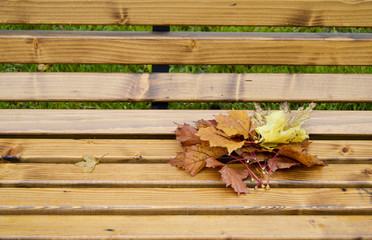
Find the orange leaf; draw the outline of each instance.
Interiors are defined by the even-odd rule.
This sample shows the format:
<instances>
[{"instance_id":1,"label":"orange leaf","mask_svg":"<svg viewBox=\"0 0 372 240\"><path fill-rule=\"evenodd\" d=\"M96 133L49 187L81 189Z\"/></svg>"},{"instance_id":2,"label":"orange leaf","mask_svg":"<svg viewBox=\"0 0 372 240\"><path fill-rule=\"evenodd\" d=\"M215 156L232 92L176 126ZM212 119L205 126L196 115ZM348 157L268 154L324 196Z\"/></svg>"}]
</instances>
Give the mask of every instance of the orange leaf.
<instances>
[{"instance_id":1,"label":"orange leaf","mask_svg":"<svg viewBox=\"0 0 372 240\"><path fill-rule=\"evenodd\" d=\"M228 136L221 131L216 129L217 128L210 126L212 127L200 128L197 134L195 134L201 138L201 140L208 141L209 141L211 147L212 146L219 147L223 147L227 148L229 154L233 151L240 148L244 145L244 140L242 141L237 141L233 139L228 138Z\"/></svg>"},{"instance_id":2,"label":"orange leaf","mask_svg":"<svg viewBox=\"0 0 372 240\"><path fill-rule=\"evenodd\" d=\"M196 122L196 126L199 128L212 126L216 127L217 125L217 124L216 120L207 120L201 119L203 120L199 120Z\"/></svg>"},{"instance_id":3,"label":"orange leaf","mask_svg":"<svg viewBox=\"0 0 372 240\"><path fill-rule=\"evenodd\" d=\"M279 149L279 154L283 156L291 158L300 162L308 167L310 167L314 165L325 165L325 163L317 158L316 156L309 155L304 147L305 145L306 147L310 144L306 143L302 143L288 144L280 145L276 148Z\"/></svg>"},{"instance_id":4,"label":"orange leaf","mask_svg":"<svg viewBox=\"0 0 372 240\"><path fill-rule=\"evenodd\" d=\"M174 132L176 136L177 140L179 140L181 144L183 147L193 145L202 143L199 137L194 134L196 134L198 130L195 128L187 124L183 124L185 125L178 125L178 127Z\"/></svg>"},{"instance_id":5,"label":"orange leaf","mask_svg":"<svg viewBox=\"0 0 372 240\"><path fill-rule=\"evenodd\" d=\"M221 114L216 116L217 126L217 128L223 131L227 136L231 137L238 136L243 136L246 140L249 136L250 125L251 121L250 118L245 110L231 110L230 112L229 110L229 115L223 115Z\"/></svg>"},{"instance_id":6,"label":"orange leaf","mask_svg":"<svg viewBox=\"0 0 372 240\"><path fill-rule=\"evenodd\" d=\"M239 194L242 193L246 193L250 192L246 184L243 180L249 175L248 170L238 170L231 168L226 165L219 171L221 173L222 181L222 182L226 183L226 187L231 186L234 190L236 192Z\"/></svg>"},{"instance_id":7,"label":"orange leaf","mask_svg":"<svg viewBox=\"0 0 372 240\"><path fill-rule=\"evenodd\" d=\"M221 161L219 161L212 157L211 157L207 159L206 160L206 167L210 168L214 168L221 167L225 166L225 164L220 162Z\"/></svg>"},{"instance_id":8,"label":"orange leaf","mask_svg":"<svg viewBox=\"0 0 372 240\"><path fill-rule=\"evenodd\" d=\"M186 152L184 160L184 169L192 175L194 176L195 175L203 169L206 165L206 159L211 158L209 157L217 158L222 156L226 154L227 153L225 148L217 147L210 147L204 144L197 144L199 145L195 145L186 147Z\"/></svg>"}]
</instances>

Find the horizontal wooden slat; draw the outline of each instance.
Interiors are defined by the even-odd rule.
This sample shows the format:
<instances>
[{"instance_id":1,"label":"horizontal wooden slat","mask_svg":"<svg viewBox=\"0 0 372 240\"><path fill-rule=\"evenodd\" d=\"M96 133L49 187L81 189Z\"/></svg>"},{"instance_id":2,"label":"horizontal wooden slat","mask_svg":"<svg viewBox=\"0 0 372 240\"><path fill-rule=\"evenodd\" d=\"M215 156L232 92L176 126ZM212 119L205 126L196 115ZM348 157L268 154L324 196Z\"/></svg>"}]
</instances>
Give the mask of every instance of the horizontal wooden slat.
<instances>
[{"instance_id":1,"label":"horizontal wooden slat","mask_svg":"<svg viewBox=\"0 0 372 240\"><path fill-rule=\"evenodd\" d=\"M5 138L0 138L0 155L8 155L9 161L27 163L27 162L62 163L69 163L81 160L83 155L92 155L99 158L104 155L106 156L100 161L113 163L124 162L166 162L178 152L183 151L178 141L174 140L154 140L132 139L40 139L28 138L24 139L20 138L13 139ZM308 152L317 156L322 160L342 163L349 162L362 162L366 163L372 161L372 142L367 140L358 141L354 140L314 140L309 147Z\"/></svg>"},{"instance_id":2,"label":"horizontal wooden slat","mask_svg":"<svg viewBox=\"0 0 372 240\"><path fill-rule=\"evenodd\" d=\"M371 216L0 216L0 225L3 226L0 231L2 239L28 238L34 235L33 239L75 239L79 238L112 239L194 239L279 239L372 239L372 233L371 227L372 221Z\"/></svg>"},{"instance_id":3,"label":"horizontal wooden slat","mask_svg":"<svg viewBox=\"0 0 372 240\"><path fill-rule=\"evenodd\" d=\"M200 119L213 119L215 115L222 113L227 114L226 110L45 110L34 110L14 109L8 110L2 109L0 112L0 134L4 135L51 134L111 134L115 135L128 134L139 134L143 135L158 134L173 134L177 123L181 123L186 122L191 124ZM372 111L314 111L311 116L309 121L303 125L310 134L319 135L359 135L370 136L372 133ZM247 112L252 116L252 111Z\"/></svg>"},{"instance_id":4,"label":"horizontal wooden slat","mask_svg":"<svg viewBox=\"0 0 372 240\"><path fill-rule=\"evenodd\" d=\"M0 101L169 101L302 101L306 102L317 101L326 102L330 101L363 102L372 102L372 74L225 74L221 73L215 74L202 74L152 73L35 73L10 73L2 72L0 76Z\"/></svg>"},{"instance_id":5,"label":"horizontal wooden slat","mask_svg":"<svg viewBox=\"0 0 372 240\"><path fill-rule=\"evenodd\" d=\"M251 191L250 194L237 196L233 190L228 188L0 188L0 214L111 214L139 214L143 215L152 214L224 214L228 215L235 214L318 214L372 214L372 207L370 201L370 193L372 189L366 188L351 189L331 188L273 188L269 191L263 190Z\"/></svg>"},{"instance_id":6,"label":"horizontal wooden slat","mask_svg":"<svg viewBox=\"0 0 372 240\"><path fill-rule=\"evenodd\" d=\"M275 64L298 65L372 65L372 34L349 34L293 33L252 33L244 32L238 33L176 32L164 33L142 32L83 32L43 31L1 31L0 36L0 63L61 63L126 64Z\"/></svg>"},{"instance_id":7,"label":"horizontal wooden slat","mask_svg":"<svg viewBox=\"0 0 372 240\"><path fill-rule=\"evenodd\" d=\"M219 174L216 169L205 169L197 175L192 177L187 173L171 166L167 164L106 164L102 163L97 165L93 173L89 174L82 174L80 168L72 164L0 164L0 186L5 187L117 187L147 187L145 188L164 187L224 187ZM372 187L372 168L370 164L331 164L325 167L297 168L279 170L270 178L270 185L274 187L333 187L343 188L358 187ZM252 188L258 183L247 181L248 186ZM235 168L239 166L229 165Z\"/></svg>"},{"instance_id":8,"label":"horizontal wooden slat","mask_svg":"<svg viewBox=\"0 0 372 240\"><path fill-rule=\"evenodd\" d=\"M117 0L113 1L95 0L63 1L59 0L47 1L34 0L26 1L9 1L2 1L2 7L0 11L0 23L11 24L105 24L132 25L247 25L258 26L262 25L287 26L356 26L364 27L372 25L372 5L370 1L356 1L349 0L341 1L333 0L325 1L303 0L282 0L278 1L270 0L263 2L259 0L245 0L233 1L221 0L217 1L199 0L168 0L164 1L150 0L137 2L129 0Z\"/></svg>"}]
</instances>

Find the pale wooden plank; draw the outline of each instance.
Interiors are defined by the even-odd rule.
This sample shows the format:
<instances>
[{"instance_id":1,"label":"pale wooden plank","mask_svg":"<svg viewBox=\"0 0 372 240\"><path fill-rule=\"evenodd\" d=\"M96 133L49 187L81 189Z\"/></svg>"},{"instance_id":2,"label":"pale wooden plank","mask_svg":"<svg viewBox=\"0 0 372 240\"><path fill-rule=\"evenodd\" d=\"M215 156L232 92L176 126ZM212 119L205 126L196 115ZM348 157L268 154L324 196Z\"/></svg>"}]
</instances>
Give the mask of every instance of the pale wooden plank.
<instances>
[{"instance_id":1,"label":"pale wooden plank","mask_svg":"<svg viewBox=\"0 0 372 240\"><path fill-rule=\"evenodd\" d=\"M26 163L29 162L47 162L68 163L80 161L83 155L92 155L99 158L105 155L101 162L165 162L183 150L177 140L153 139L48 139L26 138L0 138L0 155L8 157L9 161ZM372 161L372 142L367 140L314 140L308 149L309 154L317 155L321 160L336 162L368 162Z\"/></svg>"},{"instance_id":2,"label":"pale wooden plank","mask_svg":"<svg viewBox=\"0 0 372 240\"><path fill-rule=\"evenodd\" d=\"M368 216L252 216L29 216L0 216L0 235L4 238L28 238L33 235L33 239L72 239L83 238L118 239L243 239L358 239L372 239L372 231L370 227L372 223L372 218Z\"/></svg>"},{"instance_id":3,"label":"pale wooden plank","mask_svg":"<svg viewBox=\"0 0 372 240\"><path fill-rule=\"evenodd\" d=\"M242 32L238 33L178 32L161 33L147 32L91 32L37 31L2 31L0 35L0 63L81 63L104 64L250 64L314 65L372 65L372 34L350 34L342 33L332 34L310 33L256 33Z\"/></svg>"},{"instance_id":4,"label":"pale wooden plank","mask_svg":"<svg viewBox=\"0 0 372 240\"><path fill-rule=\"evenodd\" d=\"M205 169L194 177L183 171L166 164L98 164L92 174L82 174L80 168L72 164L31 164L23 163L21 164L0 164L0 186L5 187L101 187L145 187L149 188L158 187L224 187L219 174L216 169ZM336 187L340 188L361 187L372 187L372 169L370 164L331 164L325 167L299 168L294 168L283 170L279 170L271 176L270 183L272 187ZM247 181L248 186L252 188L258 183ZM244 168L239 166L229 165L235 168Z\"/></svg>"},{"instance_id":5,"label":"pale wooden plank","mask_svg":"<svg viewBox=\"0 0 372 240\"><path fill-rule=\"evenodd\" d=\"M200 119L213 119L215 115L222 113L227 114L226 110L34 110L14 109L8 110L2 109L0 112L0 134L7 135L41 134L45 135L52 134L96 134L94 135L107 134L117 135L126 134L139 134L143 135L160 134L172 134L175 129L175 123L192 123ZM304 124L305 129L311 134L322 135L359 135L370 136L372 133L372 111L314 111L311 116L310 120ZM252 111L247 112L252 116Z\"/></svg>"},{"instance_id":6,"label":"pale wooden plank","mask_svg":"<svg viewBox=\"0 0 372 240\"><path fill-rule=\"evenodd\" d=\"M38 0L28 1L2 1L2 7L0 11L0 23L5 24L104 24L131 25L245 25L260 26L264 25L279 26L353 26L366 27L371 26L372 18L372 5L370 1L360 1L356 2L351 0L340 1L334 0L325 1L303 0L292 1L284 0L277 1L269 0L263 2L259 0L246 0L234 1L220 0L216 1L200 0L167 0L163 1L149 0L139 2L127 0L116 0L108 2L103 0L84 1Z\"/></svg>"},{"instance_id":7,"label":"pale wooden plank","mask_svg":"<svg viewBox=\"0 0 372 240\"><path fill-rule=\"evenodd\" d=\"M350 188L346 189L336 188L273 188L268 191L262 189L250 192L250 194L238 196L231 188L0 188L0 214L116 214L139 214L143 215L150 214L224 214L228 215L235 214L342 214L372 214L372 207L370 201L371 188Z\"/></svg>"},{"instance_id":8,"label":"pale wooden plank","mask_svg":"<svg viewBox=\"0 0 372 240\"><path fill-rule=\"evenodd\" d=\"M169 101L291 101L299 101L310 102L315 101L326 102L330 101L335 102L372 102L372 74L226 74L222 73L210 74L144 73L12 73L2 72L0 76L0 101Z\"/></svg>"}]
</instances>

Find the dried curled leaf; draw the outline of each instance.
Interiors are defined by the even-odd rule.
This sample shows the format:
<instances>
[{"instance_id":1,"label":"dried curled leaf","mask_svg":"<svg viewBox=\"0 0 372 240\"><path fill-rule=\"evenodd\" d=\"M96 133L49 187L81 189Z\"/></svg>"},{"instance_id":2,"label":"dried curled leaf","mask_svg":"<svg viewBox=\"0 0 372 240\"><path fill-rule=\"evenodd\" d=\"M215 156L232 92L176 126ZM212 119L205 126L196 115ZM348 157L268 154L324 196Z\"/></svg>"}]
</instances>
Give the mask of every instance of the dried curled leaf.
<instances>
[{"instance_id":1,"label":"dried curled leaf","mask_svg":"<svg viewBox=\"0 0 372 240\"><path fill-rule=\"evenodd\" d=\"M74 165L81 167L83 173L90 173L94 170L96 165L98 164L100 160L93 156L86 155L84 156L83 157L83 161L77 163Z\"/></svg>"},{"instance_id":2,"label":"dried curled leaf","mask_svg":"<svg viewBox=\"0 0 372 240\"><path fill-rule=\"evenodd\" d=\"M203 144L197 144L199 145L195 145L186 147L186 151L184 160L184 164L183 168L193 176L200 172L206 165L206 160L209 158L217 158L226 154L227 153L225 148L219 147L211 147L207 145Z\"/></svg>"},{"instance_id":3,"label":"dried curled leaf","mask_svg":"<svg viewBox=\"0 0 372 240\"><path fill-rule=\"evenodd\" d=\"M174 132L178 141L180 141L180 142L183 147L198 144L202 143L199 136L196 136L196 134L198 130L188 124L184 124L182 125L178 125L178 127Z\"/></svg>"},{"instance_id":4,"label":"dried curled leaf","mask_svg":"<svg viewBox=\"0 0 372 240\"><path fill-rule=\"evenodd\" d=\"M226 187L231 186L234 190L236 192L239 194L241 193L245 193L245 194L249 192L249 190L246 184L243 180L249 175L248 170L238 170L231 168L226 165L219 171L221 173L222 181L222 182L226 183Z\"/></svg>"},{"instance_id":5,"label":"dried curled leaf","mask_svg":"<svg viewBox=\"0 0 372 240\"><path fill-rule=\"evenodd\" d=\"M258 141L263 148L271 149L282 143L286 144L290 143L301 142L306 139L308 139L308 135L305 129L301 128L301 126L309 117L312 110L315 106L314 103L304 110L300 108L297 112L295 116L291 117L291 113L286 103L285 103L279 111L273 112L266 116L265 117L265 124L254 129L261 137Z\"/></svg>"},{"instance_id":6,"label":"dried curled leaf","mask_svg":"<svg viewBox=\"0 0 372 240\"><path fill-rule=\"evenodd\" d=\"M313 155L309 155L306 150L301 143L298 143L294 144L285 144L278 146L280 156L281 155L293 159L307 166L308 167L310 167L314 165L325 165L325 163L317 158L317 157ZM307 141L305 142L306 146L308 145Z\"/></svg>"},{"instance_id":7,"label":"dried curled leaf","mask_svg":"<svg viewBox=\"0 0 372 240\"><path fill-rule=\"evenodd\" d=\"M202 141L208 141L210 145L210 146L227 148L229 154L235 150L241 148L244 144L244 140L236 139L229 138L225 133L211 126L212 127L201 128L196 135L200 137Z\"/></svg>"},{"instance_id":8,"label":"dried curled leaf","mask_svg":"<svg viewBox=\"0 0 372 240\"><path fill-rule=\"evenodd\" d=\"M219 161L212 157L211 157L207 159L206 160L206 167L211 168L217 168L225 166L225 164L220 162L221 161Z\"/></svg>"}]
</instances>

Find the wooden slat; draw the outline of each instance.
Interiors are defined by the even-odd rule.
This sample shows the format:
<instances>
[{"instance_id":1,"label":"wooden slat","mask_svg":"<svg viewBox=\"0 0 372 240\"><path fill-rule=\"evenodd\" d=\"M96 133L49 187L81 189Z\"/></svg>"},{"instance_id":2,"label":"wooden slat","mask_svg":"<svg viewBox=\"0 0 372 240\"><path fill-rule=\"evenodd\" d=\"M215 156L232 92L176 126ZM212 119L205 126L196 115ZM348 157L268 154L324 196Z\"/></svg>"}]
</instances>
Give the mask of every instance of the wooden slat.
<instances>
[{"instance_id":1,"label":"wooden slat","mask_svg":"<svg viewBox=\"0 0 372 240\"><path fill-rule=\"evenodd\" d=\"M371 216L313 216L308 216L0 216L0 223L1 227L0 234L3 239L16 238L26 239L31 235L35 239L75 239L79 238L120 239L217 239L322 239L372 239L372 233L371 227L372 221Z\"/></svg>"},{"instance_id":2,"label":"wooden slat","mask_svg":"<svg viewBox=\"0 0 372 240\"><path fill-rule=\"evenodd\" d=\"M219 174L216 169L205 169L197 175L192 177L187 173L171 166L167 164L106 164L102 163L97 165L93 173L89 174L82 174L80 168L72 164L0 164L0 186L5 187L112 187L144 187L148 188L165 187L224 187ZM270 179L270 186L275 187L333 187L344 188L357 187L372 188L372 168L370 164L331 164L325 167L297 168L287 169L282 171L278 170ZM258 183L247 181L248 186L252 188ZM239 166L229 165L235 168Z\"/></svg>"},{"instance_id":3,"label":"wooden slat","mask_svg":"<svg viewBox=\"0 0 372 240\"><path fill-rule=\"evenodd\" d=\"M2 1L2 7L0 11L0 23L11 24L105 24L132 25L245 25L260 26L264 25L283 26L355 26L364 27L371 26L372 20L372 5L370 1L360 1L356 2L351 0L340 1L334 0L325 1L303 0L292 1L286 0L268 0L264 2L259 0L244 0L234 1L220 0L216 1L200 0L167 0L163 1L151 0L137 2L129 0L118 0L112 1L96 0L90 1L82 0L76 1L46 0L12 1Z\"/></svg>"},{"instance_id":4,"label":"wooden slat","mask_svg":"<svg viewBox=\"0 0 372 240\"><path fill-rule=\"evenodd\" d=\"M144 73L21 73L10 73L2 72L0 76L0 101L169 101L301 101L308 102L315 101L326 102L330 101L363 102L372 102L372 74L225 74L221 73L215 74L194 74L156 73L152 74Z\"/></svg>"},{"instance_id":5,"label":"wooden slat","mask_svg":"<svg viewBox=\"0 0 372 240\"><path fill-rule=\"evenodd\" d=\"M143 215L152 214L224 214L228 215L235 214L333 214L372 214L372 206L370 202L370 193L372 189L368 188L349 189L333 188L273 188L268 191L262 189L237 197L235 192L228 188L0 188L0 214L116 214L139 214Z\"/></svg>"},{"instance_id":6,"label":"wooden slat","mask_svg":"<svg viewBox=\"0 0 372 240\"><path fill-rule=\"evenodd\" d=\"M372 34L340 34L302 33L251 33L245 32L237 33L177 32L163 33L141 32L69 32L57 31L53 32L47 31L2 31L0 35L0 63L61 63L126 64L274 64L297 65L372 65Z\"/></svg>"},{"instance_id":7,"label":"wooden slat","mask_svg":"<svg viewBox=\"0 0 372 240\"><path fill-rule=\"evenodd\" d=\"M181 123L186 122L191 124L200 119L213 119L215 115L222 113L227 114L227 111L221 110L32 110L16 109L6 110L0 110L0 134L7 135L41 134L45 135L52 134L111 134L115 135L128 134L173 134L177 123ZM318 135L359 135L370 136L372 133L372 111L314 111L311 116L309 121L304 124L305 129L311 134ZM247 112L252 116L252 111Z\"/></svg>"},{"instance_id":8,"label":"wooden slat","mask_svg":"<svg viewBox=\"0 0 372 240\"><path fill-rule=\"evenodd\" d=\"M83 155L92 155L99 158L104 155L106 156L100 161L113 163L122 162L166 162L178 152L183 151L178 141L174 140L154 140L132 139L38 139L28 138L24 139L20 138L13 139L5 138L0 138L0 155L7 155L9 161L26 163L29 162L40 162L50 163L54 162L61 163L69 163L81 160ZM314 140L309 147L308 152L317 156L322 160L342 163L349 162L362 162L366 163L372 161L372 142L367 140L358 141L356 140Z\"/></svg>"}]
</instances>

